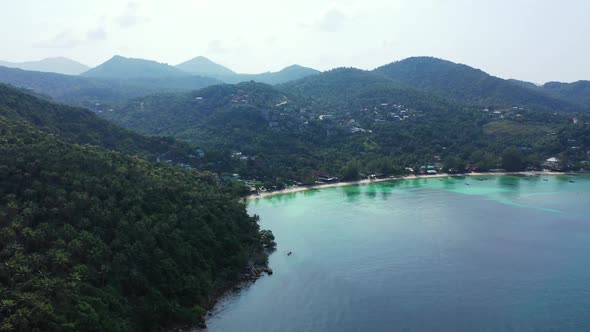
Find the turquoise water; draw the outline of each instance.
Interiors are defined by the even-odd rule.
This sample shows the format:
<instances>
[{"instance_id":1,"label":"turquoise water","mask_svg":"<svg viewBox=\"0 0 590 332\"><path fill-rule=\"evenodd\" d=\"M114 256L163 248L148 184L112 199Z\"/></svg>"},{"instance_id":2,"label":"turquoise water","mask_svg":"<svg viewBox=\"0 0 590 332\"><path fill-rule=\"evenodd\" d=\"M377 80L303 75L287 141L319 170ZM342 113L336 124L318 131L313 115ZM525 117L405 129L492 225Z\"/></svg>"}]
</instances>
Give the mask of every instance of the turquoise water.
<instances>
[{"instance_id":1,"label":"turquoise water","mask_svg":"<svg viewBox=\"0 0 590 332\"><path fill-rule=\"evenodd\" d=\"M489 177L484 182L475 178L421 179L317 190L256 200L249 204L249 213L260 215L262 227L273 230L278 244L277 250L269 259L275 275L262 278L254 284L222 301L208 322L209 331L521 331L590 331L590 176Z\"/></svg>"}]
</instances>

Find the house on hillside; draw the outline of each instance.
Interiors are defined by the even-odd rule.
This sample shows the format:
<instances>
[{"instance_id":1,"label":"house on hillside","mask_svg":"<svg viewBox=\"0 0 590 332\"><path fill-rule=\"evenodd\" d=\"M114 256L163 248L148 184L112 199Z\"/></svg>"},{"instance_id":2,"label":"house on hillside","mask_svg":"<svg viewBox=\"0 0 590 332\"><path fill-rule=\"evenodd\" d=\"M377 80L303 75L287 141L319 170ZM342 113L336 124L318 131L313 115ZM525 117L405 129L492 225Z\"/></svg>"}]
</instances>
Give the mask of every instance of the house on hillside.
<instances>
[{"instance_id":1,"label":"house on hillside","mask_svg":"<svg viewBox=\"0 0 590 332\"><path fill-rule=\"evenodd\" d=\"M222 181L227 182L235 182L240 181L240 177L239 174L223 173L221 177Z\"/></svg>"},{"instance_id":2,"label":"house on hillside","mask_svg":"<svg viewBox=\"0 0 590 332\"><path fill-rule=\"evenodd\" d=\"M421 166L420 169L420 174L434 175L438 173L437 172L438 168L434 165L428 165L426 166Z\"/></svg>"},{"instance_id":3,"label":"house on hillside","mask_svg":"<svg viewBox=\"0 0 590 332\"><path fill-rule=\"evenodd\" d=\"M541 165L545 168L551 170L555 170L557 171L562 169L561 163L559 159L555 157L550 157L552 158L549 158Z\"/></svg>"},{"instance_id":4,"label":"house on hillside","mask_svg":"<svg viewBox=\"0 0 590 332\"><path fill-rule=\"evenodd\" d=\"M331 176L327 174L318 174L317 179L318 177L318 181L330 183L333 182L338 182L339 179L336 177Z\"/></svg>"}]
</instances>

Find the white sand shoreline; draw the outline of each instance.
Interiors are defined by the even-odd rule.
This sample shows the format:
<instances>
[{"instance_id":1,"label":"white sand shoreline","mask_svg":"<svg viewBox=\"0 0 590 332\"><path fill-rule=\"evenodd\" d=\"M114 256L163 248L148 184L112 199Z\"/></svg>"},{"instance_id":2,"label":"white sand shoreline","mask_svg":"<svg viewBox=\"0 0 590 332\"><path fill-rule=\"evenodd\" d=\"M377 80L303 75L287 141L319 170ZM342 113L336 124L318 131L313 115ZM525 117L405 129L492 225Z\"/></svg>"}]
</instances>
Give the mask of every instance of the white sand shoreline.
<instances>
[{"instance_id":1,"label":"white sand shoreline","mask_svg":"<svg viewBox=\"0 0 590 332\"><path fill-rule=\"evenodd\" d=\"M289 194L311 190L358 185L364 185L374 183L402 180L428 179L433 178L462 177L467 177L504 176L515 175L532 176L555 175L570 175L581 174L577 172L562 172L540 171L524 171L520 172L479 172L460 174L448 174L444 173L433 175L419 175L397 176L385 178L373 179L366 179L355 181L329 183L305 186L297 186L288 188L281 190L265 192L258 194L249 195L244 198L244 202L273 196Z\"/></svg>"}]
</instances>

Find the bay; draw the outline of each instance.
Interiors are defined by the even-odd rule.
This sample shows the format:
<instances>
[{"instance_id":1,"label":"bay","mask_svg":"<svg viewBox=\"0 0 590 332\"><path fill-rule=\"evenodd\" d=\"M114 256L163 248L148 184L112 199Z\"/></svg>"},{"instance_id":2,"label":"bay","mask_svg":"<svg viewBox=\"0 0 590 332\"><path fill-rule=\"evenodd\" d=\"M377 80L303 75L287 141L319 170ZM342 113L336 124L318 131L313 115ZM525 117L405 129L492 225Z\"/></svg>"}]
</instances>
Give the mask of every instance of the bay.
<instances>
[{"instance_id":1,"label":"bay","mask_svg":"<svg viewBox=\"0 0 590 332\"><path fill-rule=\"evenodd\" d=\"M590 330L590 176L503 176L405 180L307 191L255 200L249 203L248 212L261 216L261 227L273 230L278 244L277 251L270 256L270 266L275 272L221 301L208 323L208 331L583 331Z\"/></svg>"}]
</instances>

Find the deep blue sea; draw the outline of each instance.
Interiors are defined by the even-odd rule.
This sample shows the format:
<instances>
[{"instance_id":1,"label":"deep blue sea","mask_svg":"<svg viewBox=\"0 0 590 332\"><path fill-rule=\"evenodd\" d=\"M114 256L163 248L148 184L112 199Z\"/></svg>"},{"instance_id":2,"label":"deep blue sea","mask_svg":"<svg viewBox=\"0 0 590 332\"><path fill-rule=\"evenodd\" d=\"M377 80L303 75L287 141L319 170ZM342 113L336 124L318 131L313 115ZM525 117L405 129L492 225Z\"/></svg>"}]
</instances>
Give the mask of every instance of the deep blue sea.
<instances>
[{"instance_id":1,"label":"deep blue sea","mask_svg":"<svg viewBox=\"0 0 590 332\"><path fill-rule=\"evenodd\" d=\"M278 244L277 251L270 256L270 266L274 272L222 301L208 321L209 332L291 331L590 331L590 176L544 176L528 177L504 176L479 179L475 177L409 180L316 190L255 200L248 204L249 213L260 215L262 227L273 230Z\"/></svg>"}]
</instances>

